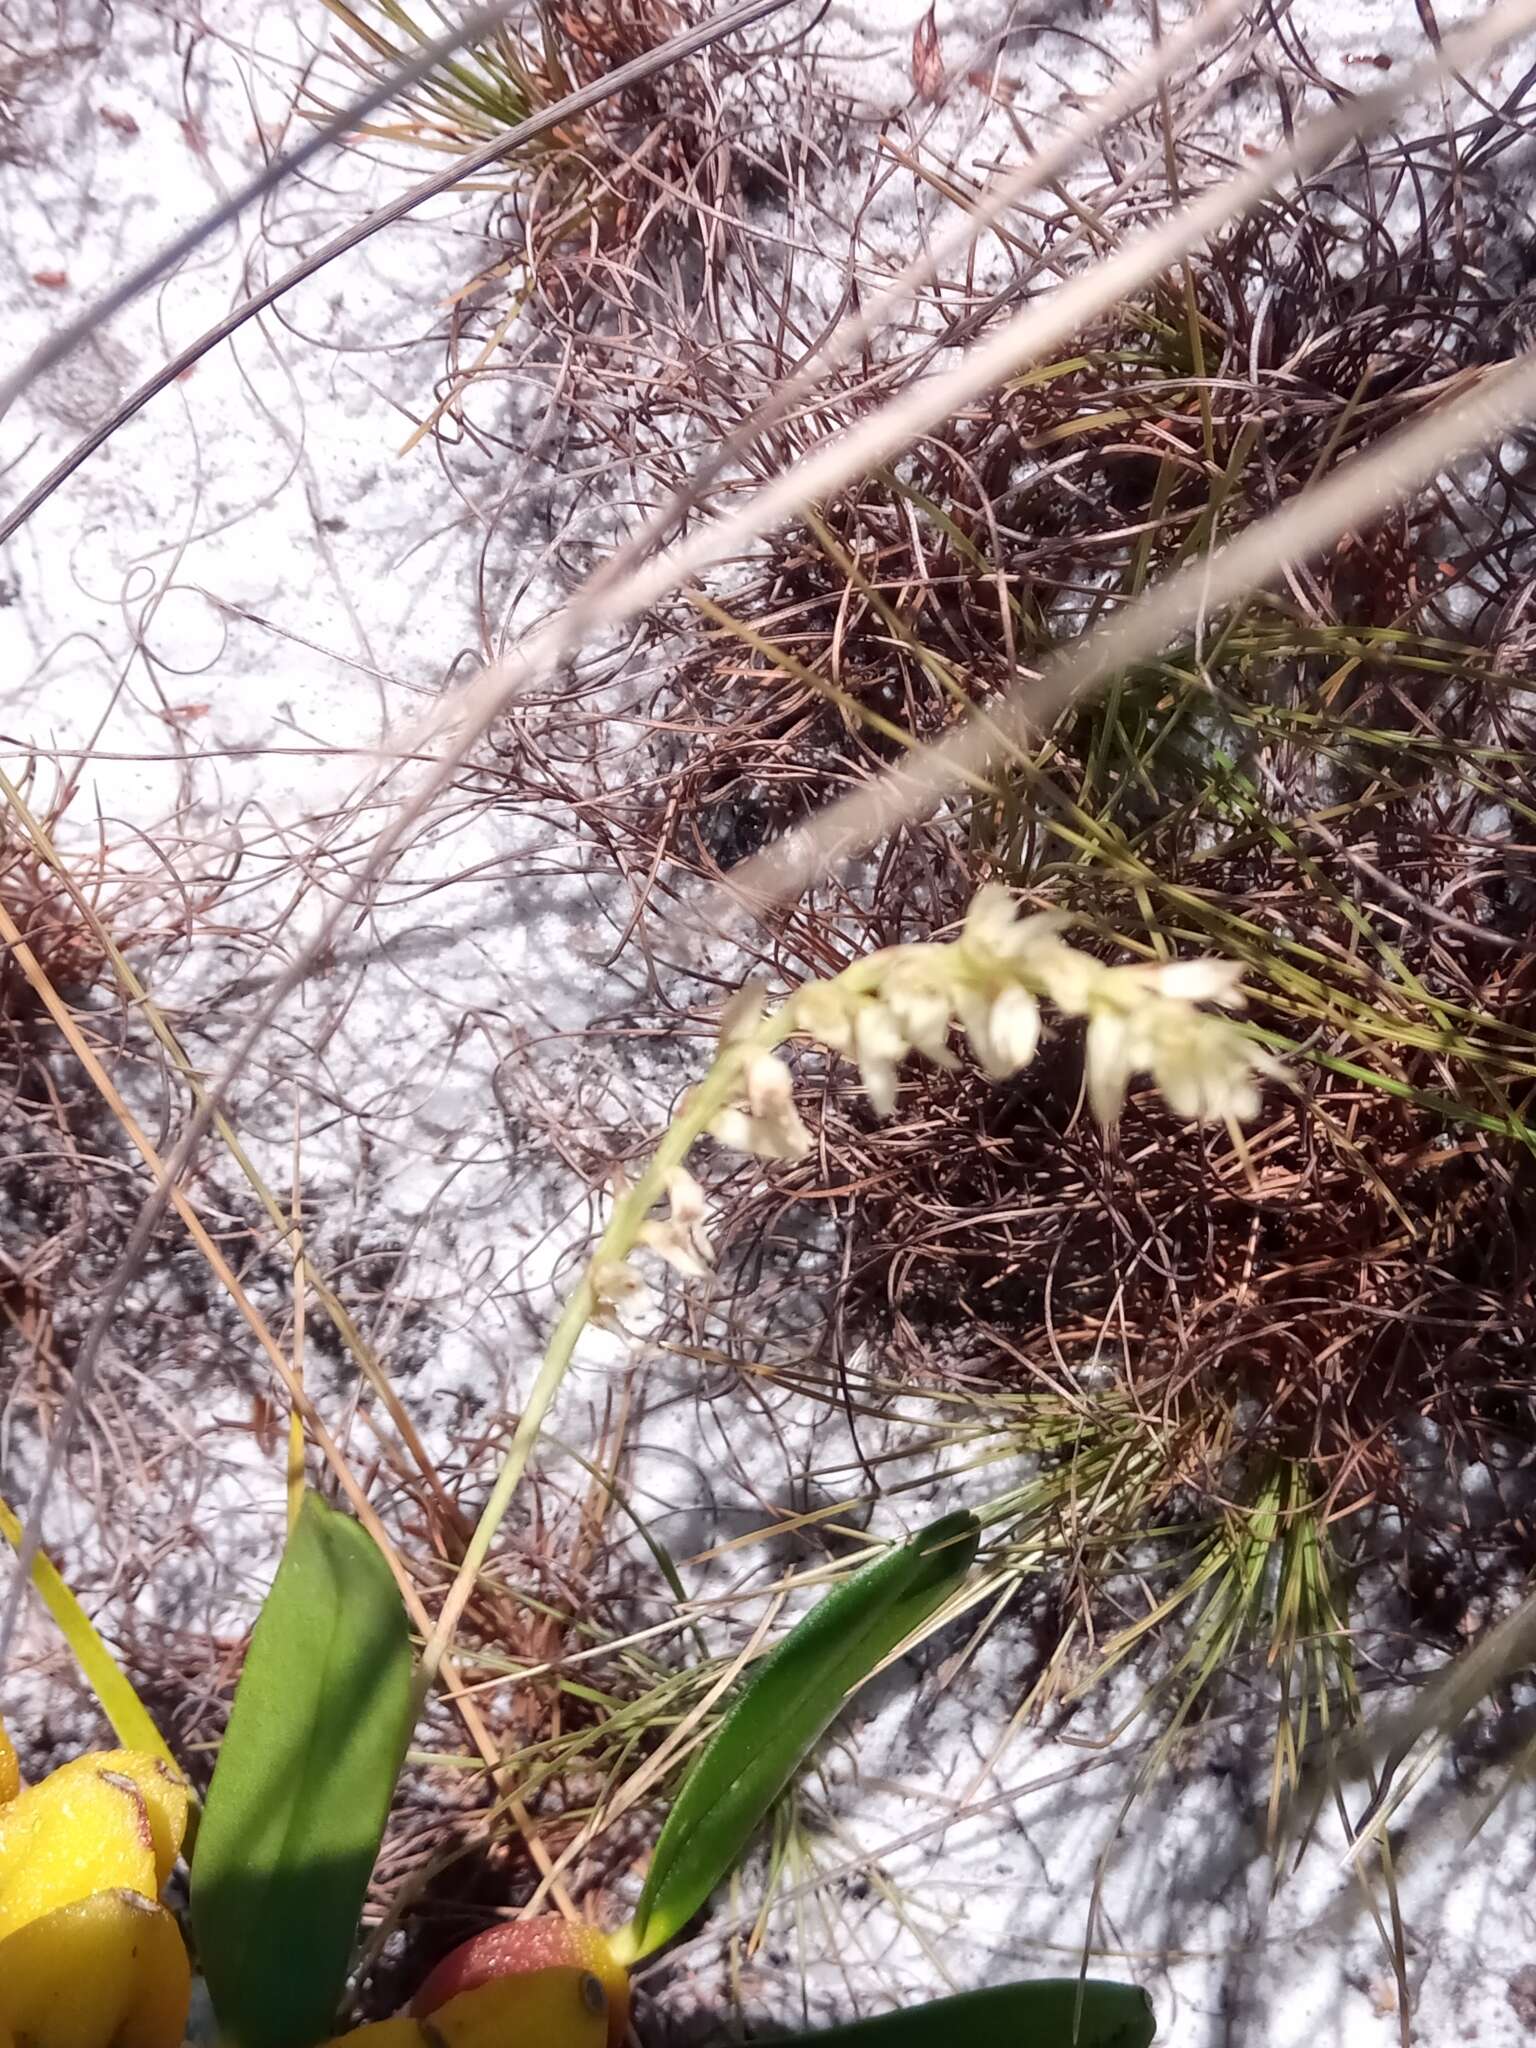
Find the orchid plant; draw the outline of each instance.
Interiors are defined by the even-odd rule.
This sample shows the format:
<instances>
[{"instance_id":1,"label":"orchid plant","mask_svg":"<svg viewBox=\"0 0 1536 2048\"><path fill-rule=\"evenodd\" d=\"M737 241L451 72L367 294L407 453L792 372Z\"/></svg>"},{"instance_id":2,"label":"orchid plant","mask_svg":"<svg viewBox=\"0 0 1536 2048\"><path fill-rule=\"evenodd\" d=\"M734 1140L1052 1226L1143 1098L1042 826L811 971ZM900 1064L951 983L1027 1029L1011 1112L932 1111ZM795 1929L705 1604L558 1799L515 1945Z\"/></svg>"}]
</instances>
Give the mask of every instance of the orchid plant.
<instances>
[{"instance_id":1,"label":"orchid plant","mask_svg":"<svg viewBox=\"0 0 1536 2048\"><path fill-rule=\"evenodd\" d=\"M455 1584L466 1589L484 1558L583 1328L618 1318L647 1284L634 1256L650 1252L690 1280L706 1277L714 1261L705 1193L685 1162L702 1135L770 1162L799 1159L812 1145L780 1047L795 1037L853 1061L876 1114L891 1113L908 1056L953 1068L957 1029L986 1075L1003 1081L1029 1065L1053 1020L1084 1021L1086 1098L1102 1126L1114 1125L1134 1077L1149 1074L1175 1113L1232 1126L1258 1110L1260 1083L1284 1070L1233 1018L1244 1002L1236 966L1216 959L1111 965L1066 942L1061 915L1025 915L1008 889L982 888L954 941L893 946L797 990L774 1012L749 988L726 1008L715 1062L682 1104L636 1185L621 1187L602 1239L556 1328L509 1454ZM191 1918L198 1964L229 2048L313 2048L329 2036L353 1954L358 1918L417 1710L463 1604L451 1596L415 1669L403 1605L385 1558L358 1525L307 1496L253 1638L190 1863ZM630 1924L612 1934L552 1917L497 1923L434 1969L406 2013L339 2038L364 2048L617 2048L629 2026L629 1970L672 1940L739 1862L761 1821L837 1713L868 1677L957 1597L978 1547L978 1523L961 1512L892 1547L827 1594L746 1680L675 1795ZM189 1825L188 1788L158 1755L129 1748L80 1759L23 1791L10 1745L0 1735L0 2048L177 2048L186 2022L192 1973L178 1924L159 1899ZM1072 1980L992 1988L820 2036L826 2048L877 2048L983 2039L1030 2048L1145 2048L1155 2031L1144 1994L1129 1986Z\"/></svg>"},{"instance_id":2,"label":"orchid plant","mask_svg":"<svg viewBox=\"0 0 1536 2048\"><path fill-rule=\"evenodd\" d=\"M356 1924L403 1756L413 1702L405 1610L383 1557L359 1526L307 1496L254 1635L190 1861L191 1930L221 2040L236 2048L313 2048L328 2037L356 1944ZM930 1526L866 1565L821 1599L745 1681L670 1805L632 1920L615 1933L549 1916L500 1922L465 1943L429 1973L406 2013L331 2037L330 2048L619 2048L629 2032L630 1969L678 1935L740 1859L764 1816L847 1699L905 1641L942 1611L966 1580L980 1537L974 1517L958 1513ZM156 1756L125 1750L80 1758L24 1791L7 1742L0 1763L0 2048L179 2048L187 2021L193 1977L180 1928L159 1897L187 1833L188 1787ZM998 1987L816 2037L827 2048L930 2048L969 2038L1034 2048L1147 2048L1155 2030L1146 1996L1134 1987L1069 1979Z\"/></svg>"}]
</instances>

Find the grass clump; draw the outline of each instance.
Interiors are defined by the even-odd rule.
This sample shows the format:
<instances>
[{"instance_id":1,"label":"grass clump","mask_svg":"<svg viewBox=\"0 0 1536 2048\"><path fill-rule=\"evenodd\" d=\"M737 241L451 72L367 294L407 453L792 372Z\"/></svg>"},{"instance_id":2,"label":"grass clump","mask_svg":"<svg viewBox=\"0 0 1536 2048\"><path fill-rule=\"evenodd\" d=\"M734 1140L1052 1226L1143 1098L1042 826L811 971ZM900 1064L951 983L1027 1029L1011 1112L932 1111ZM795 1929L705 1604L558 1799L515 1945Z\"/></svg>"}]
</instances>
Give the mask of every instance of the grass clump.
<instances>
[{"instance_id":1,"label":"grass clump","mask_svg":"<svg viewBox=\"0 0 1536 2048\"><path fill-rule=\"evenodd\" d=\"M571 87L550 30L532 35L505 21L490 34L401 96L399 117L364 128L361 134L461 154L562 97ZM443 31L441 21L388 0L368 0L358 9L341 0L323 0L331 15L356 40L338 45L349 68L370 81L409 60Z\"/></svg>"},{"instance_id":2,"label":"grass clump","mask_svg":"<svg viewBox=\"0 0 1536 2048\"><path fill-rule=\"evenodd\" d=\"M553 345L563 352L557 401L601 440L618 435L633 460L639 382L649 374L666 383L656 336L682 276L703 303L711 301L736 250L746 195L785 184L772 124L780 95L778 73L728 37L699 58L665 67L548 132L535 146L481 172L464 190L493 196L485 228L489 259L448 300L447 364L436 405L406 443L404 453L431 434L450 447L468 438L483 456L526 458L521 442L505 439L495 406L475 402L475 387L548 380ZM402 97L399 116L359 131L367 139L461 155L647 54L709 15L688 0L623 0L600 8L534 5ZM346 71L373 82L440 32L442 20L388 0L324 0L343 30L336 47Z\"/></svg>"}]
</instances>

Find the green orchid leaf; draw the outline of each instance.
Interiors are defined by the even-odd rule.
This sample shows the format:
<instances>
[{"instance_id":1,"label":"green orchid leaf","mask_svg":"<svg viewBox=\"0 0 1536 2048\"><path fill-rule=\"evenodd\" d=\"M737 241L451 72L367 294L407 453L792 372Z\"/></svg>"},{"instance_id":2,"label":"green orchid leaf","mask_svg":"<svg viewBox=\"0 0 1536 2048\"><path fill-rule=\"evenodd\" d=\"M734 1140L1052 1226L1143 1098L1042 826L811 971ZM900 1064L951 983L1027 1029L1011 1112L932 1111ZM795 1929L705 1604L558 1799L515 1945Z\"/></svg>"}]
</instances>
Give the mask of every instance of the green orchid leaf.
<instances>
[{"instance_id":1,"label":"green orchid leaf","mask_svg":"<svg viewBox=\"0 0 1536 2048\"><path fill-rule=\"evenodd\" d=\"M192 1925L221 2036L235 2048L308 2048L330 2034L352 1955L358 1920L412 1723L411 1653L404 1607L385 1558L361 1526L307 1494L255 1628L207 1800L191 1876Z\"/></svg>"},{"instance_id":2,"label":"green orchid leaf","mask_svg":"<svg viewBox=\"0 0 1536 2048\"><path fill-rule=\"evenodd\" d=\"M613 1940L620 1959L633 1963L673 1938L738 1862L756 1828L837 1713L891 1651L933 1614L962 1582L975 1555L980 1534L974 1517L961 1513L941 1519L863 1569L820 1601L745 1682L718 1730L685 1778L658 1841L634 1922Z\"/></svg>"},{"instance_id":3,"label":"green orchid leaf","mask_svg":"<svg viewBox=\"0 0 1536 2048\"><path fill-rule=\"evenodd\" d=\"M989 1988L822 2032L792 2037L810 2048L1149 2048L1157 2028L1149 1999L1140 1988L1071 1978Z\"/></svg>"}]
</instances>

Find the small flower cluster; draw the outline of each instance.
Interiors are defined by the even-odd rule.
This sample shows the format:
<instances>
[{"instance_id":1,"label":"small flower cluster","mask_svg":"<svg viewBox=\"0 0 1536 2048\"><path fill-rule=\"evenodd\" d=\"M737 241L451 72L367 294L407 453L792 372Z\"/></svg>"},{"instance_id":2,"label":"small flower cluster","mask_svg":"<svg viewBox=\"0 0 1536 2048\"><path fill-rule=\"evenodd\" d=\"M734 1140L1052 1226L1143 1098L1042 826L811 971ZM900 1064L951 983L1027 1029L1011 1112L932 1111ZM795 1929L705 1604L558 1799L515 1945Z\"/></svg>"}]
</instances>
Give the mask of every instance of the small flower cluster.
<instances>
[{"instance_id":1,"label":"small flower cluster","mask_svg":"<svg viewBox=\"0 0 1536 2048\"><path fill-rule=\"evenodd\" d=\"M1149 1073L1175 1112L1195 1120L1237 1122L1258 1112L1260 1080L1283 1075L1281 1064L1221 1013L1243 1007L1237 964L1211 959L1110 966L1062 940L1067 918L1051 913L1022 916L1010 890L990 885L977 893L955 942L905 945L870 956L831 981L806 984L770 1019L755 987L741 991L723 1018L717 1075L729 1075L730 1099L716 1106L703 1127L723 1145L771 1161L796 1160L809 1152L813 1140L794 1103L791 1071L771 1045L801 1035L855 1062L872 1107L883 1117L895 1108L899 1066L912 1052L947 1070L957 1066L950 1035L958 1027L987 1076L1006 1080L1033 1061L1043 1033L1042 1004L1086 1023L1085 1076L1089 1105L1103 1127L1113 1127L1133 1078ZM704 1192L680 1166L666 1176L667 1217L641 1220L627 1242L654 1252L685 1277L703 1277L713 1262ZM591 1273L595 1320L617 1328L619 1309L645 1295L646 1280L625 1255L598 1255Z\"/></svg>"},{"instance_id":2,"label":"small flower cluster","mask_svg":"<svg viewBox=\"0 0 1536 2048\"><path fill-rule=\"evenodd\" d=\"M651 1250L685 1278L704 1278L713 1265L713 1247L707 1230L708 1206L702 1187L686 1169L678 1166L667 1177L668 1217L647 1219L638 1226L635 1243ZM617 1312L627 1303L638 1304L648 1292L643 1274L625 1258L600 1258L595 1261L590 1277L595 1303L594 1321L609 1328L621 1327ZM620 1198L629 1191L620 1181L615 1190Z\"/></svg>"},{"instance_id":3,"label":"small flower cluster","mask_svg":"<svg viewBox=\"0 0 1536 2048\"><path fill-rule=\"evenodd\" d=\"M710 1134L727 1147L774 1161L794 1160L804 1156L811 1146L811 1136L793 1103L791 1074L786 1065L769 1050L753 1049L745 1054L739 1101L721 1110L709 1123Z\"/></svg>"},{"instance_id":4,"label":"small flower cluster","mask_svg":"<svg viewBox=\"0 0 1536 2048\"><path fill-rule=\"evenodd\" d=\"M1133 1077L1148 1072L1177 1113L1198 1120L1241 1120L1256 1114L1259 1078L1281 1074L1280 1064L1224 1017L1197 1007L1207 1001L1233 1011L1244 1004L1235 963L1209 959L1110 967L1061 939L1067 919L1051 913L1021 917L1011 892L994 884L978 892L955 943L895 947L832 981L808 985L791 998L784 1013L787 1027L856 1062L867 1096L880 1116L895 1108L898 1065L913 1051L944 1068L956 1065L949 1043L952 1026L959 1025L984 1073L1006 1080L1033 1060L1042 1035L1042 1001L1065 1017L1086 1019L1086 1081L1091 1109L1105 1128L1114 1125ZM710 1132L728 1146L774 1160L803 1156L812 1141L792 1102L789 1069L764 1050L747 1057L740 1100L713 1119Z\"/></svg>"}]
</instances>

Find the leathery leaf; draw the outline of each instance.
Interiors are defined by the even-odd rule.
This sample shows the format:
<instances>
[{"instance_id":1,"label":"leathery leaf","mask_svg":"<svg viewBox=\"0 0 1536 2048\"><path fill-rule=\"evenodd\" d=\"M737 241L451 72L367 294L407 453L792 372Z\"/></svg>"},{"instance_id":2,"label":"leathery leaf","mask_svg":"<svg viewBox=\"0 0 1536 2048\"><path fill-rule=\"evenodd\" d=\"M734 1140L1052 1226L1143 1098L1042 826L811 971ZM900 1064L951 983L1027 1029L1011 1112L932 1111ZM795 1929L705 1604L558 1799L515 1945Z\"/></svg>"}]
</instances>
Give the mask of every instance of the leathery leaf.
<instances>
[{"instance_id":1,"label":"leathery leaf","mask_svg":"<svg viewBox=\"0 0 1536 2048\"><path fill-rule=\"evenodd\" d=\"M686 1776L660 1835L634 1920L613 1942L620 1960L631 1963L661 1947L681 1929L738 1861L757 1826L837 1713L891 1651L935 1612L963 1580L975 1555L980 1533L974 1517L963 1513L939 1520L858 1572L818 1602L743 1684L719 1729Z\"/></svg>"},{"instance_id":2,"label":"leathery leaf","mask_svg":"<svg viewBox=\"0 0 1536 2048\"><path fill-rule=\"evenodd\" d=\"M1108 2048L1149 2048L1157 2030L1149 1998L1137 1987L1070 1978L994 1987L821 2032L793 2037L807 2048L961 2048Z\"/></svg>"},{"instance_id":3,"label":"leathery leaf","mask_svg":"<svg viewBox=\"0 0 1536 2048\"><path fill-rule=\"evenodd\" d=\"M412 1723L411 1653L405 1612L388 1564L360 1525L307 1494L255 1628L209 1793L192 1870L191 1910L198 1951L223 2040L238 2048L307 2048L329 2035L346 1978L362 1904Z\"/></svg>"}]
</instances>

